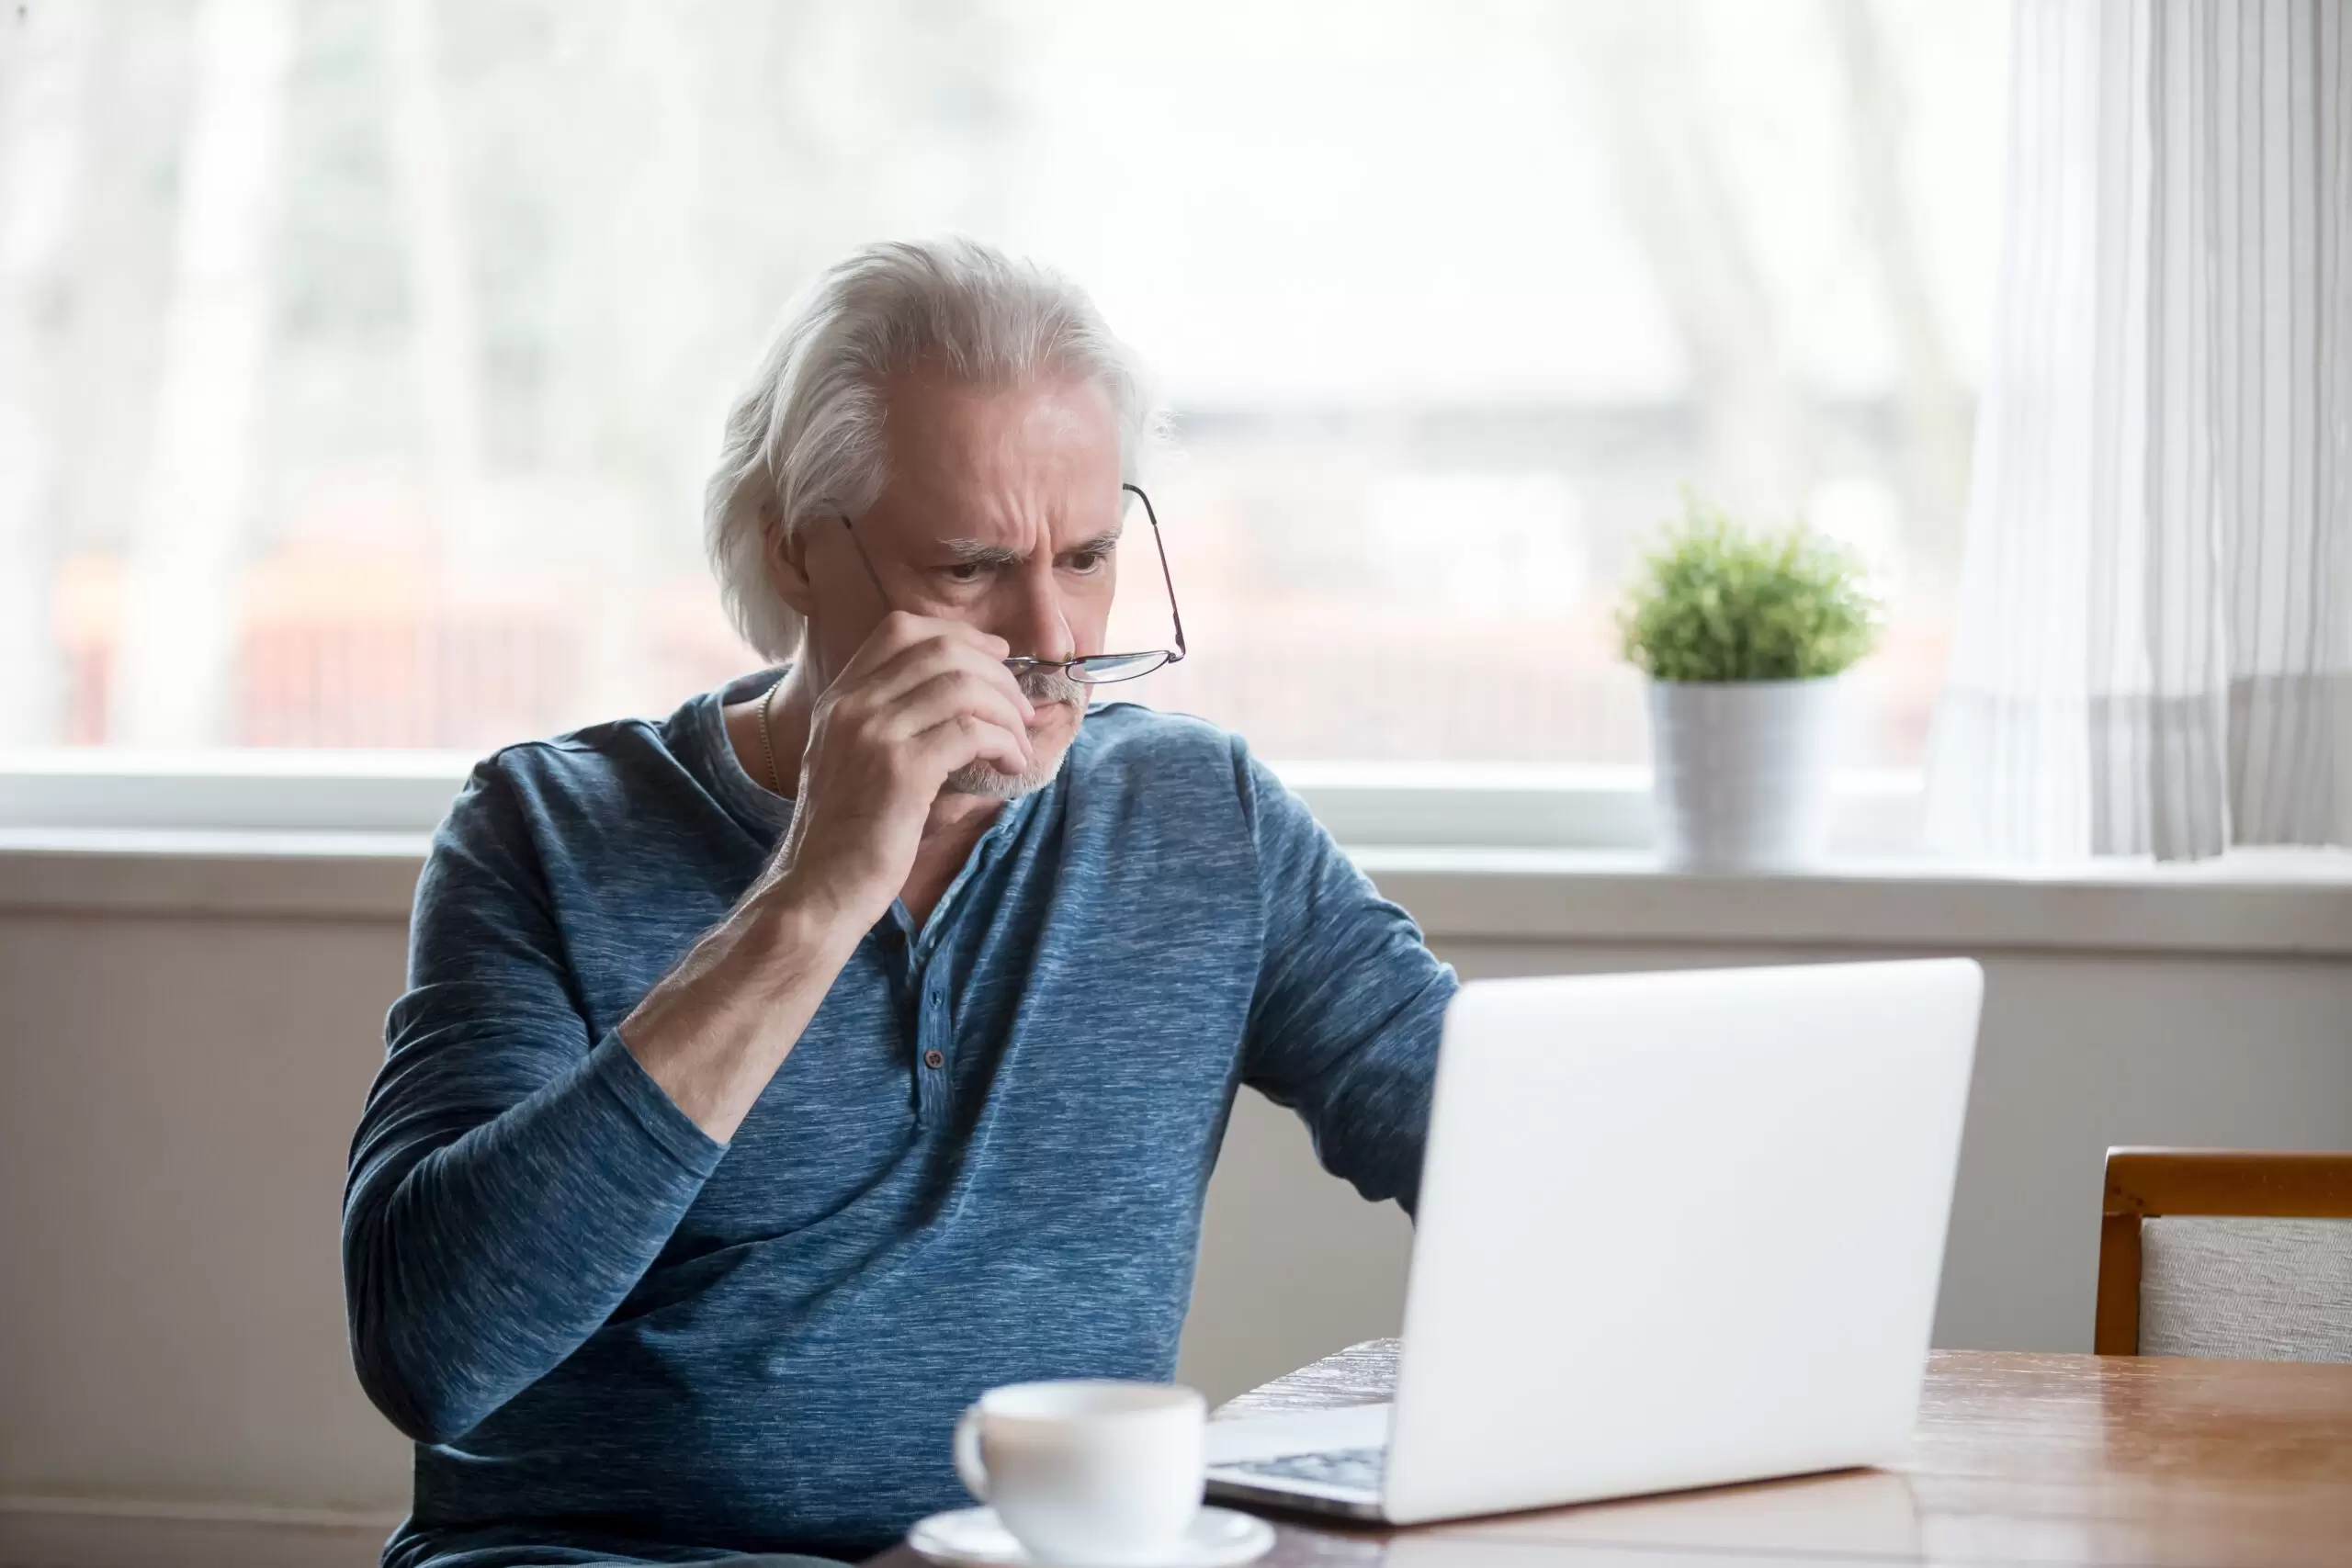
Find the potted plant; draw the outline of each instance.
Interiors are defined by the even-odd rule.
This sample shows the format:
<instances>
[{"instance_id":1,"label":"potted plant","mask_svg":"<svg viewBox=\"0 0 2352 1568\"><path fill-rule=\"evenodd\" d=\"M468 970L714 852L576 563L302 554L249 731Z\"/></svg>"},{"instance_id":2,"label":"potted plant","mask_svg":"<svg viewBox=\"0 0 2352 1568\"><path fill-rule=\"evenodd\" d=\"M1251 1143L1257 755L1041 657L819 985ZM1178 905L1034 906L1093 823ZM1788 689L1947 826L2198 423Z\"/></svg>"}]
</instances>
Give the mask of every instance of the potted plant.
<instances>
[{"instance_id":1,"label":"potted plant","mask_svg":"<svg viewBox=\"0 0 2352 1568\"><path fill-rule=\"evenodd\" d=\"M1645 561L1619 617L1625 657L1647 674L1658 841L1668 865L1702 871L1754 871L1801 865L1819 852L1826 834L1828 773L1840 675L1872 649L1880 609L1851 551L1802 524L1778 531L1750 530L1686 493L1683 517Z\"/></svg>"}]
</instances>

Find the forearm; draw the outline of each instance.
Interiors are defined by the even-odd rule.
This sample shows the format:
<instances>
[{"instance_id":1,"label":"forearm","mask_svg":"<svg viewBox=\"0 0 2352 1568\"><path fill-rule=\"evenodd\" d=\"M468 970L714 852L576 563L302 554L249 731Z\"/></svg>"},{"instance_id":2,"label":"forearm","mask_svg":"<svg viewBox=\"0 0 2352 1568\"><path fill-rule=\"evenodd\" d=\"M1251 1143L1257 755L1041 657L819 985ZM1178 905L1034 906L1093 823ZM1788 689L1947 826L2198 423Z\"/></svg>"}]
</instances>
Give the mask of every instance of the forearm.
<instances>
[{"instance_id":1,"label":"forearm","mask_svg":"<svg viewBox=\"0 0 2352 1568\"><path fill-rule=\"evenodd\" d=\"M804 894L786 878L763 883L722 922L705 934L621 1022L617 1032L639 1064L705 1134L722 1145L732 1135L799 1038L865 933L864 926Z\"/></svg>"},{"instance_id":2,"label":"forearm","mask_svg":"<svg viewBox=\"0 0 2352 1568\"><path fill-rule=\"evenodd\" d=\"M857 946L905 885L948 778L984 759L1004 774L1018 774L1035 765L1025 727L1038 713L1003 663L1010 645L962 624L892 613L820 694L787 676L786 702L807 734L791 824L767 867L727 919L712 929L620 1023L618 1032L640 1066L708 1137L729 1141L792 1049Z\"/></svg>"},{"instance_id":3,"label":"forearm","mask_svg":"<svg viewBox=\"0 0 2352 1568\"><path fill-rule=\"evenodd\" d=\"M831 935L842 923L811 919L802 900L749 895L594 1048L488 1122L473 1122L468 1104L502 1091L478 1080L426 1086L394 1065L386 1080L405 1093L372 1109L361 1130L345 1227L346 1283L356 1358L369 1395L412 1437L440 1442L464 1431L550 1370L605 1321L651 1266L724 1154L726 1143L806 1026L856 941ZM480 1059L513 1059L514 1043Z\"/></svg>"},{"instance_id":4,"label":"forearm","mask_svg":"<svg viewBox=\"0 0 2352 1568\"><path fill-rule=\"evenodd\" d=\"M445 1143L424 1107L364 1126L345 1219L344 1259L354 1355L367 1392L402 1430L423 1441L449 1441L545 1374L599 1327L650 1269L725 1151L692 1125L612 1036L516 1104Z\"/></svg>"},{"instance_id":5,"label":"forearm","mask_svg":"<svg viewBox=\"0 0 2352 1568\"><path fill-rule=\"evenodd\" d=\"M1308 1124L1319 1161L1374 1201L1393 1198L1409 1213L1414 1213L1444 1014L1458 984L1452 969L1432 955L1408 913L1381 894L1278 780L1244 754L1238 772L1244 802L1253 808L1265 911L1264 957L1246 1043L1244 1078L1277 1102L1295 1107Z\"/></svg>"}]
</instances>

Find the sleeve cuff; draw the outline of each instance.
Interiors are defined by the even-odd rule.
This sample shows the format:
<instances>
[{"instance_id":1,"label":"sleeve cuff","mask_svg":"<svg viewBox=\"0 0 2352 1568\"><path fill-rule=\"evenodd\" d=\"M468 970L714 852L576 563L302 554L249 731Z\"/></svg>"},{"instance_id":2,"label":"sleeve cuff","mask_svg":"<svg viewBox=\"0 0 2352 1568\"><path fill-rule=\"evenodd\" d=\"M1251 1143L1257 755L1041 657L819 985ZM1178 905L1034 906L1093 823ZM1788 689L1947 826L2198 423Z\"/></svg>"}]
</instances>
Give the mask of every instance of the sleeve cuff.
<instances>
[{"instance_id":1,"label":"sleeve cuff","mask_svg":"<svg viewBox=\"0 0 2352 1568\"><path fill-rule=\"evenodd\" d=\"M635 1058L615 1027L589 1053L588 1072L678 1165L698 1179L707 1178L716 1168L729 1146L711 1138L669 1096Z\"/></svg>"}]
</instances>

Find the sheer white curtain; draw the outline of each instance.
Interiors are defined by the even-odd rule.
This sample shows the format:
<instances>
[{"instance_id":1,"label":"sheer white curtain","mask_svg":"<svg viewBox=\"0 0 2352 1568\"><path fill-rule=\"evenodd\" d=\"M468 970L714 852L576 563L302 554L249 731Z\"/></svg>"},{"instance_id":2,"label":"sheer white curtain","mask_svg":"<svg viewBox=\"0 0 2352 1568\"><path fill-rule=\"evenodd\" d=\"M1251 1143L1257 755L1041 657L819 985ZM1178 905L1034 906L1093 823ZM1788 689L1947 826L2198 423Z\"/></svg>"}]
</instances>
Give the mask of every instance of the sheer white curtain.
<instances>
[{"instance_id":1,"label":"sheer white curtain","mask_svg":"<svg viewBox=\"0 0 2352 1568\"><path fill-rule=\"evenodd\" d=\"M2233 845L2352 840L2352 52L2346 0L2019 0L2015 30L2008 209L1999 307L1978 428L1959 632L1930 760L1929 839L1973 852L2047 859L2101 852L2206 857Z\"/></svg>"}]
</instances>

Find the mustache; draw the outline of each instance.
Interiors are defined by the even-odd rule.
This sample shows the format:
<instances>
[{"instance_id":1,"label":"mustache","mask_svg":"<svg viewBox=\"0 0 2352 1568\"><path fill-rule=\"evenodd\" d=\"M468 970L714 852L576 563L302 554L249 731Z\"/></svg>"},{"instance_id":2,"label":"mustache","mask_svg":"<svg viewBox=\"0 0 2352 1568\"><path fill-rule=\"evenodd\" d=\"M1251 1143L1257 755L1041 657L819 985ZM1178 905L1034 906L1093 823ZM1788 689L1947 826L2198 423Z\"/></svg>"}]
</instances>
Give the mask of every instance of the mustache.
<instances>
[{"instance_id":1,"label":"mustache","mask_svg":"<svg viewBox=\"0 0 2352 1568\"><path fill-rule=\"evenodd\" d=\"M1031 668L1018 672L1016 678L1024 695L1034 704L1073 702L1082 704L1087 701L1087 688L1060 670Z\"/></svg>"}]
</instances>

